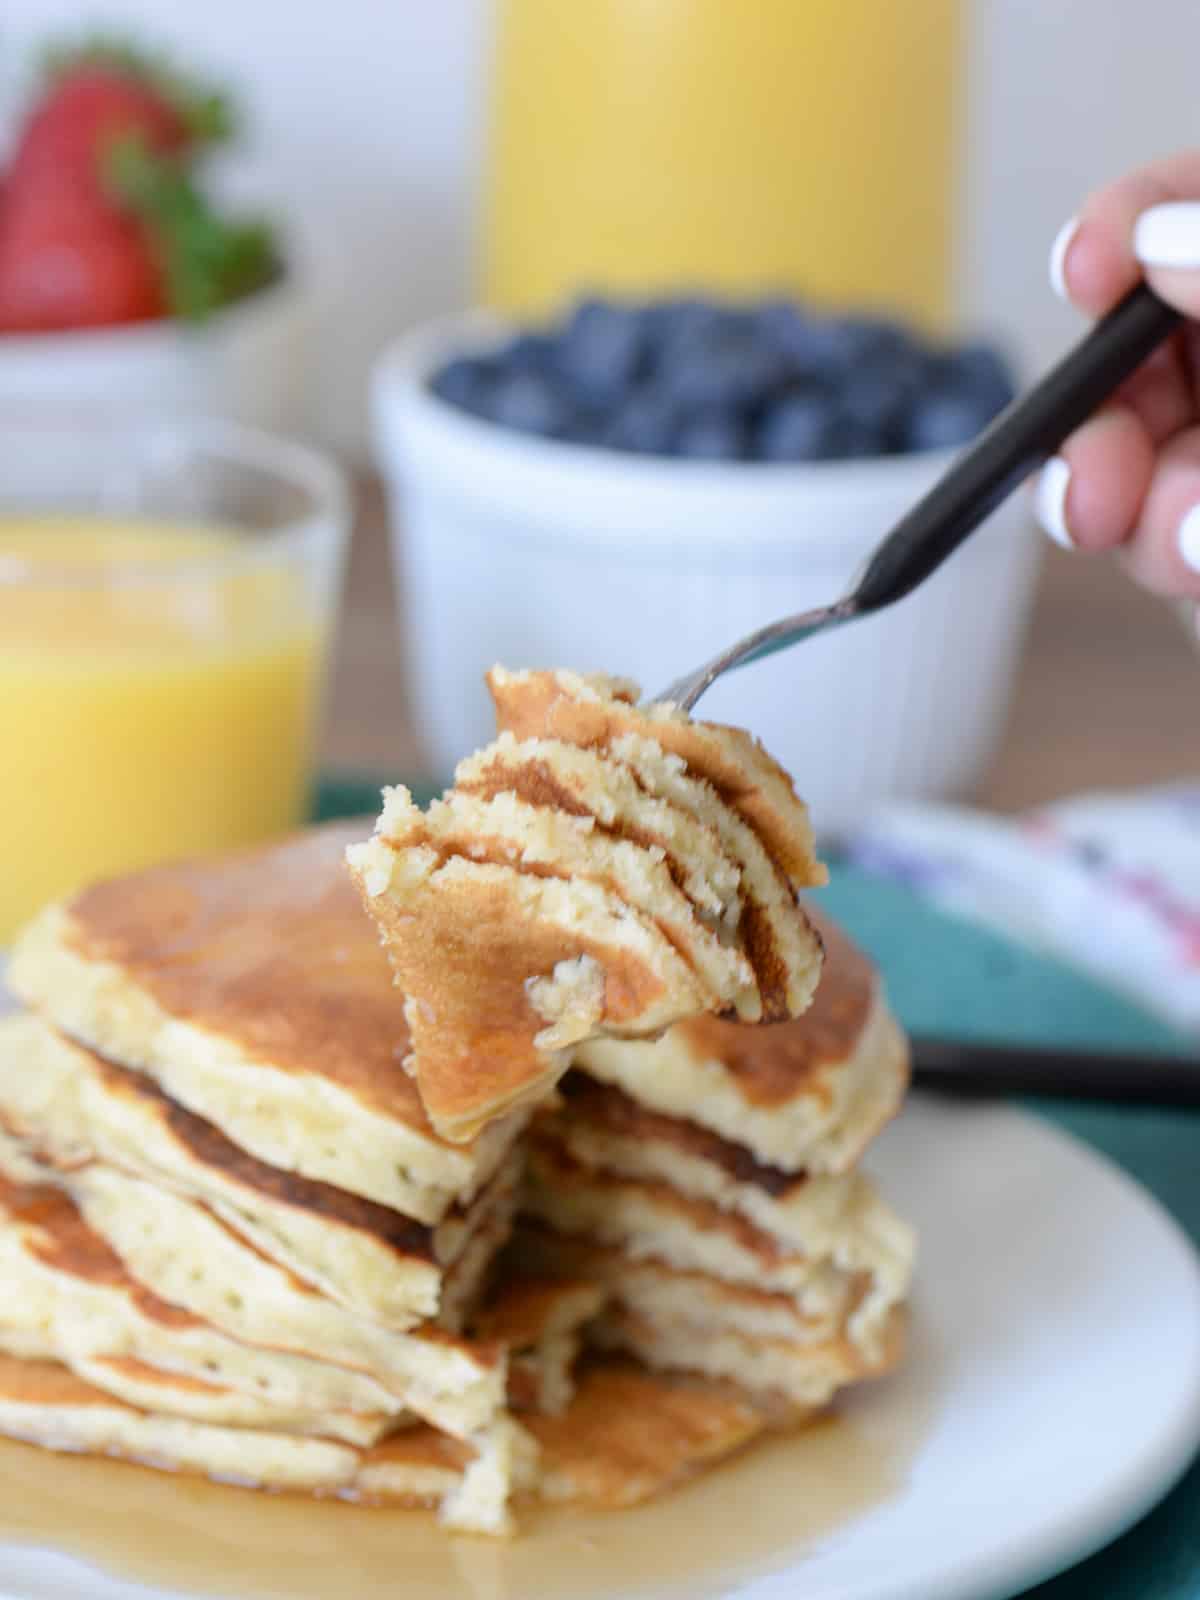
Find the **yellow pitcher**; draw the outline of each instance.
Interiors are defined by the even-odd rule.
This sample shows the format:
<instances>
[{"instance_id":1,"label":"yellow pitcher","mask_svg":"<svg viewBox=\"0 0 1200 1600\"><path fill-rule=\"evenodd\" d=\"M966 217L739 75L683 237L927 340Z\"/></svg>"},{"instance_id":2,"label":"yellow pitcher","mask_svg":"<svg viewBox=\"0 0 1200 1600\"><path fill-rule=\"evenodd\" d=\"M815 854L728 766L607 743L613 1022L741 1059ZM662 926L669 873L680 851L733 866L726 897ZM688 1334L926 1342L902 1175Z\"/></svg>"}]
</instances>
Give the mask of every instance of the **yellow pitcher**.
<instances>
[{"instance_id":1,"label":"yellow pitcher","mask_svg":"<svg viewBox=\"0 0 1200 1600\"><path fill-rule=\"evenodd\" d=\"M543 314L582 289L635 292L692 287L742 292L786 289L828 304L877 307L935 325L948 311L959 35L958 0L499 0L483 255L484 298L506 312Z\"/></svg>"}]
</instances>

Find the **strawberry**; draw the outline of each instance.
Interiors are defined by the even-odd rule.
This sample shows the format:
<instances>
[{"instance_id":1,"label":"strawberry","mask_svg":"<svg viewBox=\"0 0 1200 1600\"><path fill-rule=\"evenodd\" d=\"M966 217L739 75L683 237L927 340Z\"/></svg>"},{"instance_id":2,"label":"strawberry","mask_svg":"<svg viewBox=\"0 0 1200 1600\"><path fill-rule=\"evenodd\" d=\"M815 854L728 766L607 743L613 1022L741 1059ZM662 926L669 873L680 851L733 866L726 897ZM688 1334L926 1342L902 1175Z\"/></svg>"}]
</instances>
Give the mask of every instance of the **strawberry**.
<instances>
[{"instance_id":1,"label":"strawberry","mask_svg":"<svg viewBox=\"0 0 1200 1600\"><path fill-rule=\"evenodd\" d=\"M81 203L78 181L49 179L8 185L0 212L0 332L31 332L120 324L163 316L167 308L162 271L143 224L111 206Z\"/></svg>"},{"instance_id":2,"label":"strawberry","mask_svg":"<svg viewBox=\"0 0 1200 1600\"><path fill-rule=\"evenodd\" d=\"M64 79L35 109L23 128L11 166L11 182L18 186L47 171L99 181L99 155L113 139L136 131L154 148L170 154L184 150L188 137L181 117L153 91L133 80L122 79L103 69L84 69Z\"/></svg>"},{"instance_id":3,"label":"strawberry","mask_svg":"<svg viewBox=\"0 0 1200 1600\"><path fill-rule=\"evenodd\" d=\"M154 153L191 159L203 146L229 136L233 122L228 102L217 92L183 79L164 62L118 41L101 36L75 46L58 48L49 54L43 91L25 125L12 166L17 176L29 165L39 170L46 161L62 169L98 175L97 163L106 147L117 138L136 134Z\"/></svg>"},{"instance_id":4,"label":"strawberry","mask_svg":"<svg viewBox=\"0 0 1200 1600\"><path fill-rule=\"evenodd\" d=\"M204 145L228 135L231 119L224 99L187 83L160 63L122 45L102 40L54 57L42 96L24 124L0 197L0 331L34 331L120 324L174 314L197 319L270 280L279 270L271 231L258 222L229 222L218 215L192 178L190 168Z\"/></svg>"}]
</instances>

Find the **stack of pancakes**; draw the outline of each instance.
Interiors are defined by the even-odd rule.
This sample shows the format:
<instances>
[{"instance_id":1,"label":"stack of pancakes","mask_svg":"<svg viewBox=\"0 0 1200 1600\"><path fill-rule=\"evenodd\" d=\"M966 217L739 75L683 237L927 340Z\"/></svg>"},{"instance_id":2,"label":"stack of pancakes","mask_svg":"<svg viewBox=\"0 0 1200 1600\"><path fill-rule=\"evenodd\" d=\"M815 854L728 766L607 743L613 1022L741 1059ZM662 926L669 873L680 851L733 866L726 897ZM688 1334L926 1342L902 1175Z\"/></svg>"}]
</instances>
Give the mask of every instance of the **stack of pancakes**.
<instances>
[{"instance_id":1,"label":"stack of pancakes","mask_svg":"<svg viewBox=\"0 0 1200 1600\"><path fill-rule=\"evenodd\" d=\"M632 1354L654 1371L690 1371L730 1382L766 1402L803 1411L824 1405L846 1383L890 1369L898 1355L914 1248L911 1230L886 1207L857 1165L865 1147L898 1107L907 1081L908 1053L869 963L834 927L821 922L827 956L813 1006L801 1019L764 1028L706 1018L684 1021L653 1042L594 1041L580 1048L555 1105L534 1119L522 1219L514 1249L519 1267L589 1279L607 1290L607 1305L589 1331L594 1343Z\"/></svg>"},{"instance_id":2,"label":"stack of pancakes","mask_svg":"<svg viewBox=\"0 0 1200 1600\"><path fill-rule=\"evenodd\" d=\"M460 767L455 788L426 814L394 790L371 842L359 824L320 829L255 854L154 869L89 889L42 914L19 939L8 978L27 1011L0 1024L0 1432L55 1448L109 1453L251 1485L438 1506L450 1527L505 1532L514 1495L629 1505L720 1459L769 1426L808 1415L848 1382L888 1370L899 1352L913 1241L856 1168L864 1147L900 1103L908 1055L868 962L807 912L796 890L822 881L806 813L785 773L746 735L637 703L633 688L610 679L495 671L499 739Z\"/></svg>"},{"instance_id":3,"label":"stack of pancakes","mask_svg":"<svg viewBox=\"0 0 1200 1600\"><path fill-rule=\"evenodd\" d=\"M333 828L248 857L151 871L92 889L41 915L17 945L8 980L30 1010L0 1025L0 1344L11 1358L0 1374L0 1429L64 1447L111 1450L258 1484L437 1499L454 1524L497 1529L535 1449L511 1418L505 1389L510 1350L537 1399L539 1350L546 1345L552 1403L567 1399L564 1342L596 1303L566 1285L491 1316L496 1331L468 1338L497 1252L507 1240L521 1176L523 1115L494 1123L478 1139L452 1145L434 1132L402 1063L408 1040L387 964L342 865L345 846L362 828Z\"/></svg>"}]
</instances>

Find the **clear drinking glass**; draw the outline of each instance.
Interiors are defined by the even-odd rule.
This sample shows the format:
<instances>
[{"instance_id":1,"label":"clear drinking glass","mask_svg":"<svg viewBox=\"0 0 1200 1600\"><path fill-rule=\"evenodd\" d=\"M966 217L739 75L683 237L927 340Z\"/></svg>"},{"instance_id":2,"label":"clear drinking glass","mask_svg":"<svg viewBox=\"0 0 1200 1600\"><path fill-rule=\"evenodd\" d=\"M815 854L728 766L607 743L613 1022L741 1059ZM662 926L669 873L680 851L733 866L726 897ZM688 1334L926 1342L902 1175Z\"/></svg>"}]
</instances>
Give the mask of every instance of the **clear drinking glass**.
<instances>
[{"instance_id":1,"label":"clear drinking glass","mask_svg":"<svg viewBox=\"0 0 1200 1600\"><path fill-rule=\"evenodd\" d=\"M139 426L86 418L0 415L0 947L39 905L88 881L172 857L255 843L301 823L308 804L317 727L348 531L348 496L340 472L308 449L231 425L201 421Z\"/></svg>"}]
</instances>

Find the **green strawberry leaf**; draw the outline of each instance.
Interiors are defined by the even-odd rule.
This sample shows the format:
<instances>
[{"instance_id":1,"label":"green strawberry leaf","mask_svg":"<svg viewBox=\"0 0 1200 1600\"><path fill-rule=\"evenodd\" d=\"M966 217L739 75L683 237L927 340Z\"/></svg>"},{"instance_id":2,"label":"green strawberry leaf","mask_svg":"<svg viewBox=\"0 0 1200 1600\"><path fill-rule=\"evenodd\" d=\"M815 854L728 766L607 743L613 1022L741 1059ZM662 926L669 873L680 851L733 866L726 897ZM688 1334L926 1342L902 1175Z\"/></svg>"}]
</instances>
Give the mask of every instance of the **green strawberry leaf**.
<instances>
[{"instance_id":1,"label":"green strawberry leaf","mask_svg":"<svg viewBox=\"0 0 1200 1600\"><path fill-rule=\"evenodd\" d=\"M104 186L115 201L141 220L162 267L165 297L172 315L199 323L217 311L280 278L284 267L274 227L264 218L227 218L221 215L182 165L149 150L140 135L127 135L113 141L103 157Z\"/></svg>"},{"instance_id":2,"label":"green strawberry leaf","mask_svg":"<svg viewBox=\"0 0 1200 1600\"><path fill-rule=\"evenodd\" d=\"M43 52L42 68L47 85L81 67L98 66L144 82L177 112L189 130L193 148L230 141L238 131L238 119L233 101L225 91L180 71L165 53L147 49L120 35L96 31L76 40L54 43Z\"/></svg>"}]
</instances>

